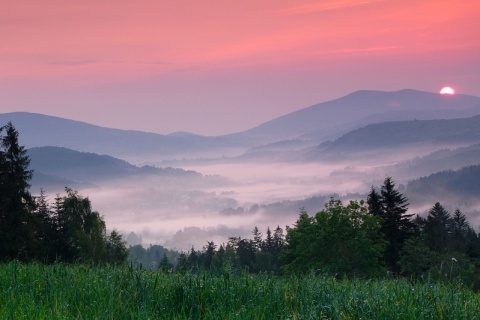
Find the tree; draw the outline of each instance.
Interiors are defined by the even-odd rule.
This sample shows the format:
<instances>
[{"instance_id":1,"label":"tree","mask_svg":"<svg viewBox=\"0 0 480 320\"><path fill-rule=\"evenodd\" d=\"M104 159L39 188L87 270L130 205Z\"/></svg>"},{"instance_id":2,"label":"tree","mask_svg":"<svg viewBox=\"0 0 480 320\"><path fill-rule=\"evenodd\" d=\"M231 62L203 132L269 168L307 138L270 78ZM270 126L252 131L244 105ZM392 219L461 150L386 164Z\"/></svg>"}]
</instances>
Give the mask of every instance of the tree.
<instances>
[{"instance_id":1,"label":"tree","mask_svg":"<svg viewBox=\"0 0 480 320\"><path fill-rule=\"evenodd\" d=\"M371 215L378 216L383 218L384 214L381 195L377 192L375 188L372 186L370 193L367 198L367 200L368 210Z\"/></svg>"},{"instance_id":2,"label":"tree","mask_svg":"<svg viewBox=\"0 0 480 320\"><path fill-rule=\"evenodd\" d=\"M451 238L449 242L449 249L453 251L465 251L466 245L466 238L470 227L468 223L464 214L458 209L456 209L453 216L451 226Z\"/></svg>"},{"instance_id":3,"label":"tree","mask_svg":"<svg viewBox=\"0 0 480 320\"><path fill-rule=\"evenodd\" d=\"M255 263L255 249L254 245L252 241L248 239L242 239L237 242L236 254L237 254L240 265L240 267L245 268L245 266L248 270L252 271Z\"/></svg>"},{"instance_id":4,"label":"tree","mask_svg":"<svg viewBox=\"0 0 480 320\"><path fill-rule=\"evenodd\" d=\"M190 268L192 270L198 271L199 264L198 262L199 258L197 253L193 246L192 247L190 253L187 260Z\"/></svg>"},{"instance_id":5,"label":"tree","mask_svg":"<svg viewBox=\"0 0 480 320\"><path fill-rule=\"evenodd\" d=\"M325 209L319 212L314 217L310 217L303 210L293 229L287 227L286 245L284 252L281 256L285 263L284 267L288 272L301 273L311 270L322 270L349 276L371 276L382 272L382 260L385 246L385 242L380 232L381 220L377 217L369 215L363 202L352 201L345 207L340 200L332 199L325 205Z\"/></svg>"},{"instance_id":6,"label":"tree","mask_svg":"<svg viewBox=\"0 0 480 320\"><path fill-rule=\"evenodd\" d=\"M215 254L216 246L213 241L207 241L207 246L204 247L205 251L205 262L204 260L205 267L206 269L210 269L212 262L212 260Z\"/></svg>"},{"instance_id":7,"label":"tree","mask_svg":"<svg viewBox=\"0 0 480 320\"><path fill-rule=\"evenodd\" d=\"M32 213L35 215L37 224L35 230L35 237L39 243L39 247L35 258L42 260L45 262L50 262L50 263L55 261L55 240L54 242L56 236L55 231L55 224L53 218L53 214L52 210L44 193L43 189L41 189L40 194L36 199L35 197L36 205L36 210Z\"/></svg>"},{"instance_id":8,"label":"tree","mask_svg":"<svg viewBox=\"0 0 480 320\"><path fill-rule=\"evenodd\" d=\"M126 246L126 242L122 238L121 234L119 234L116 230L112 230L106 241L106 245L107 261L110 263L117 265L123 264L126 260L128 255L128 250Z\"/></svg>"},{"instance_id":9,"label":"tree","mask_svg":"<svg viewBox=\"0 0 480 320\"><path fill-rule=\"evenodd\" d=\"M277 224L277 228L274 230L273 241L273 248L272 253L275 255L273 256L278 256L283 249L285 245L285 237L283 233L283 229L281 228Z\"/></svg>"},{"instance_id":10,"label":"tree","mask_svg":"<svg viewBox=\"0 0 480 320\"><path fill-rule=\"evenodd\" d=\"M57 196L55 207L57 211L54 214L57 225L57 257L65 261L72 262L80 261L97 263L105 260L106 224L97 212L92 211L90 200L79 195L78 192L69 188L65 188L67 195L61 198Z\"/></svg>"},{"instance_id":11,"label":"tree","mask_svg":"<svg viewBox=\"0 0 480 320\"><path fill-rule=\"evenodd\" d=\"M115 229L107 237L105 220L97 211L92 210L91 203L89 199L78 194L78 192L69 188L65 188L66 196L61 197L57 194L53 210L53 218L55 229L54 253L57 259L68 262L86 262L94 264L105 263L121 264L125 261L128 255L128 251L121 235Z\"/></svg>"},{"instance_id":12,"label":"tree","mask_svg":"<svg viewBox=\"0 0 480 320\"><path fill-rule=\"evenodd\" d=\"M32 177L33 171L28 169L30 160L24 147L19 145L18 138L18 133L10 121L6 126L0 128L0 259L8 259L30 260L35 254L38 248L38 242L35 238L35 217L32 213L35 208L35 202L29 191L30 186L29 182Z\"/></svg>"},{"instance_id":13,"label":"tree","mask_svg":"<svg viewBox=\"0 0 480 320\"><path fill-rule=\"evenodd\" d=\"M173 269L173 265L169 260L165 252L163 256L163 257L159 264L158 269L159 271L164 272L169 272Z\"/></svg>"},{"instance_id":14,"label":"tree","mask_svg":"<svg viewBox=\"0 0 480 320\"><path fill-rule=\"evenodd\" d=\"M252 243L255 251L257 251L261 249L262 243L262 234L259 230L257 226L255 226L252 232L252 233L254 237Z\"/></svg>"},{"instance_id":15,"label":"tree","mask_svg":"<svg viewBox=\"0 0 480 320\"><path fill-rule=\"evenodd\" d=\"M422 275L426 273L438 260L438 254L425 245L424 241L417 236L413 236L406 240L400 255L399 265L401 274L405 276L413 276L417 277Z\"/></svg>"},{"instance_id":16,"label":"tree","mask_svg":"<svg viewBox=\"0 0 480 320\"><path fill-rule=\"evenodd\" d=\"M187 255L183 252L179 255L177 263L176 270L180 272L184 272L188 270L189 264Z\"/></svg>"},{"instance_id":17,"label":"tree","mask_svg":"<svg viewBox=\"0 0 480 320\"><path fill-rule=\"evenodd\" d=\"M426 245L432 250L439 253L443 253L447 251L448 247L449 239L449 235L451 231L452 222L453 222L449 213L438 201L429 211L425 224L425 237Z\"/></svg>"},{"instance_id":18,"label":"tree","mask_svg":"<svg viewBox=\"0 0 480 320\"><path fill-rule=\"evenodd\" d=\"M267 226L266 237L264 241L263 241L261 246L262 250L262 251L269 252L271 253L274 248L274 242L272 233L270 228L268 227Z\"/></svg>"},{"instance_id":19,"label":"tree","mask_svg":"<svg viewBox=\"0 0 480 320\"><path fill-rule=\"evenodd\" d=\"M395 188L395 184L391 177L387 177L384 181L379 194L373 188L367 199L369 213L374 216L379 216L382 220L382 225L381 230L387 241L387 247L385 251L385 261L388 268L393 271L399 271L398 262L400 258L400 252L405 241L414 231L414 225L410 220L413 214L406 214L409 203L407 199Z\"/></svg>"}]
</instances>

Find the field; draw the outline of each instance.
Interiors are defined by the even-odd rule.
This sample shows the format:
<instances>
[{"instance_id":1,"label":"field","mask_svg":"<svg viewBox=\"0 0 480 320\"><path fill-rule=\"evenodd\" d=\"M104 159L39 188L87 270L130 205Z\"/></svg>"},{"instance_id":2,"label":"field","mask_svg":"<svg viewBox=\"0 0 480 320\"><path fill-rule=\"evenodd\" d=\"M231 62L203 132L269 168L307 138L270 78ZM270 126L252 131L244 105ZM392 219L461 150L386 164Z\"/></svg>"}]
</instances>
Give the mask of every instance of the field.
<instances>
[{"instance_id":1,"label":"field","mask_svg":"<svg viewBox=\"0 0 480 320\"><path fill-rule=\"evenodd\" d=\"M227 273L220 275L198 274L167 274L129 267L91 267L83 265L69 265L59 264L49 265L12 263L0 264L0 319L7 319L480 319L480 296L468 289L456 286L424 282L413 284L406 280L341 280L330 277L312 274L304 277L278 277L267 275L235 275Z\"/></svg>"}]
</instances>

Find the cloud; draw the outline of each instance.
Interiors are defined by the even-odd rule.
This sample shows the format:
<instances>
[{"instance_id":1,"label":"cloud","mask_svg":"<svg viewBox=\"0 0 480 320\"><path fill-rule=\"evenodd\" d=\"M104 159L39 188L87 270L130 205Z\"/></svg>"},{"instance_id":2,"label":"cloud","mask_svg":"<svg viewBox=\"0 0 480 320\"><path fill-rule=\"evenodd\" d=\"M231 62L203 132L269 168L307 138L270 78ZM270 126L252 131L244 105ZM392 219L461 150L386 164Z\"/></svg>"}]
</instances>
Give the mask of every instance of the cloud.
<instances>
[{"instance_id":1,"label":"cloud","mask_svg":"<svg viewBox=\"0 0 480 320\"><path fill-rule=\"evenodd\" d=\"M336 53L354 53L371 52L384 51L397 49L400 47L396 46L388 46L384 47L378 47L358 48L346 48L336 51Z\"/></svg>"},{"instance_id":2,"label":"cloud","mask_svg":"<svg viewBox=\"0 0 480 320\"><path fill-rule=\"evenodd\" d=\"M309 14L327 11L357 6L366 5L373 3L383 1L381 0L360 1L350 0L335 0L333 1L323 1L320 3L312 3L304 5L292 7L285 9L280 12L286 15L292 15Z\"/></svg>"},{"instance_id":3,"label":"cloud","mask_svg":"<svg viewBox=\"0 0 480 320\"><path fill-rule=\"evenodd\" d=\"M99 61L93 60L69 60L71 61L65 60L61 60L63 61L53 61L48 64L54 65L65 66L79 66L90 65L99 63Z\"/></svg>"}]
</instances>

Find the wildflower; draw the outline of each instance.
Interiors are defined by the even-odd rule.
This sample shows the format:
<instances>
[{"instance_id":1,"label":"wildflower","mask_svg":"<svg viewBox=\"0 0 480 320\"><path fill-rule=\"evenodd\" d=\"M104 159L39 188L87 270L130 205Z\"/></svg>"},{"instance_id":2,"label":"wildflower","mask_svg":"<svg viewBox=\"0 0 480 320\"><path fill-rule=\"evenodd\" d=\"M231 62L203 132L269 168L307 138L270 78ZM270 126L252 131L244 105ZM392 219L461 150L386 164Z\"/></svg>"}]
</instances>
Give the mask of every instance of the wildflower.
<instances>
[{"instance_id":1,"label":"wildflower","mask_svg":"<svg viewBox=\"0 0 480 320\"><path fill-rule=\"evenodd\" d=\"M457 262L457 259L453 257L451 258L452 262Z\"/></svg>"}]
</instances>

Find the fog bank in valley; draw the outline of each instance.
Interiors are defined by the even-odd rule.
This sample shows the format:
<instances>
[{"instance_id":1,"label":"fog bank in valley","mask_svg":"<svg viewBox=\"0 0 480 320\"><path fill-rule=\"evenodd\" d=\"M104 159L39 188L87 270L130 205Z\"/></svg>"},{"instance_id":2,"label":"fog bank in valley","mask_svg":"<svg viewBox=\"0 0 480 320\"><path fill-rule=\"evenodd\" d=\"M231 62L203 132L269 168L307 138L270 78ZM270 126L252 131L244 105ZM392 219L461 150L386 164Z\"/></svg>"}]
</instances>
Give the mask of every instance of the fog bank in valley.
<instances>
[{"instance_id":1,"label":"fog bank in valley","mask_svg":"<svg viewBox=\"0 0 480 320\"><path fill-rule=\"evenodd\" d=\"M380 186L387 175L395 171L391 168L395 163L390 161L384 166L378 164L386 162L378 159L371 161L362 160L354 161L350 160L345 162L329 163L310 162L302 163L278 163L228 162L188 164L180 165L184 170L193 170L202 174L171 177L148 175L96 182L94 186L78 189L79 193L90 198L94 209L104 216L109 228L115 228L126 235L132 232L142 237L143 245L158 244L181 250L189 250L193 244L197 250L201 248L210 240L218 244L226 242L230 236L251 237L251 231L255 225L264 233L267 227L273 228L294 224L303 206L310 215L320 211L330 196L348 201L350 199L364 199L372 186ZM392 176L401 190L408 181L405 175L396 177ZM49 192L49 198L53 201L56 192ZM405 154L398 162L413 156Z\"/></svg>"}]
</instances>

